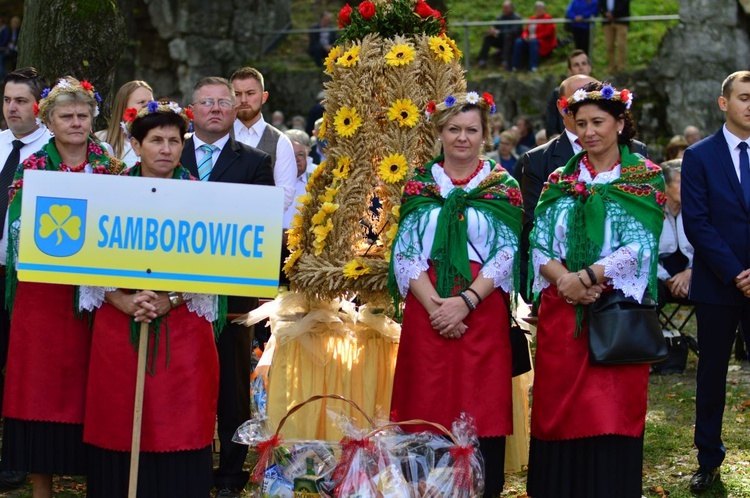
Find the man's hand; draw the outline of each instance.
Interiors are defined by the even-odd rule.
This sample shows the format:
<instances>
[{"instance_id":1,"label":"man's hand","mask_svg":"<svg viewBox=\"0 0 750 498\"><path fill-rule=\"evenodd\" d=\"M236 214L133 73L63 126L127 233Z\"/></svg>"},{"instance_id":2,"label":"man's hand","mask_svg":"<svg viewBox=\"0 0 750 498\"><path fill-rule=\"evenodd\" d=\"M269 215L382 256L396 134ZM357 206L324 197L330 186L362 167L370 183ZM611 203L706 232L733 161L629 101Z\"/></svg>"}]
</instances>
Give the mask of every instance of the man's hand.
<instances>
[{"instance_id":1,"label":"man's hand","mask_svg":"<svg viewBox=\"0 0 750 498\"><path fill-rule=\"evenodd\" d=\"M692 270L689 268L675 275L666 281L666 283L672 295L677 298L687 298L691 278Z\"/></svg>"},{"instance_id":2,"label":"man's hand","mask_svg":"<svg viewBox=\"0 0 750 498\"><path fill-rule=\"evenodd\" d=\"M746 269L736 276L734 280L738 289L742 292L745 297L750 297L750 269Z\"/></svg>"}]
</instances>

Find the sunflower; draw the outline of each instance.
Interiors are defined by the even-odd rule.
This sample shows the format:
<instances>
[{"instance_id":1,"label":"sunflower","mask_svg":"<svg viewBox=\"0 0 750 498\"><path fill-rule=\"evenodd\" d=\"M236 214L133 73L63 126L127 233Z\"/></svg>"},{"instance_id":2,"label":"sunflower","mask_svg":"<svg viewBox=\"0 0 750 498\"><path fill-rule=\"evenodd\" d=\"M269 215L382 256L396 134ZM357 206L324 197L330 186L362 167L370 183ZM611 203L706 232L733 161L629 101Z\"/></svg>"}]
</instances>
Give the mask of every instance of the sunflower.
<instances>
[{"instance_id":1,"label":"sunflower","mask_svg":"<svg viewBox=\"0 0 750 498\"><path fill-rule=\"evenodd\" d=\"M355 45L341 55L337 60L337 64L346 67L351 67L357 64L359 59L360 47L359 45Z\"/></svg>"},{"instance_id":2,"label":"sunflower","mask_svg":"<svg viewBox=\"0 0 750 498\"><path fill-rule=\"evenodd\" d=\"M460 59L463 55L462 51L459 49L455 41L451 38L444 34L439 35L444 38L446 42L450 47L453 51L457 59Z\"/></svg>"},{"instance_id":3,"label":"sunflower","mask_svg":"<svg viewBox=\"0 0 750 498\"><path fill-rule=\"evenodd\" d=\"M343 137L349 137L355 134L362 123L362 119L358 114L356 109L352 107L342 107L337 111L334 123L337 134Z\"/></svg>"},{"instance_id":4,"label":"sunflower","mask_svg":"<svg viewBox=\"0 0 750 498\"><path fill-rule=\"evenodd\" d=\"M419 111L416 105L409 99L398 99L388 108L388 119L392 121L397 121L400 127L412 127L416 125L419 119Z\"/></svg>"},{"instance_id":5,"label":"sunflower","mask_svg":"<svg viewBox=\"0 0 750 498\"><path fill-rule=\"evenodd\" d=\"M337 166L333 170L333 177L343 180L347 179L349 175L351 163L352 161L350 157L346 156L342 156L337 159Z\"/></svg>"},{"instance_id":6,"label":"sunflower","mask_svg":"<svg viewBox=\"0 0 750 498\"><path fill-rule=\"evenodd\" d=\"M382 180L388 183L396 183L404 178L408 169L406 158L400 154L392 154L385 157L381 162L379 166L379 174Z\"/></svg>"},{"instance_id":7,"label":"sunflower","mask_svg":"<svg viewBox=\"0 0 750 498\"><path fill-rule=\"evenodd\" d=\"M327 74L331 74L333 70L333 67L336 61L342 54L342 47L337 45L333 47L326 58L324 62L325 67L325 71Z\"/></svg>"},{"instance_id":8,"label":"sunflower","mask_svg":"<svg viewBox=\"0 0 750 498\"><path fill-rule=\"evenodd\" d=\"M342 271L344 276L357 280L361 275L367 274L371 272L371 268L367 266L362 258L356 258L346 263Z\"/></svg>"},{"instance_id":9,"label":"sunflower","mask_svg":"<svg viewBox=\"0 0 750 498\"><path fill-rule=\"evenodd\" d=\"M288 256L283 267L283 272L288 273L294 266L303 253L302 249L298 249L292 253Z\"/></svg>"},{"instance_id":10,"label":"sunflower","mask_svg":"<svg viewBox=\"0 0 750 498\"><path fill-rule=\"evenodd\" d=\"M385 55L386 63L391 66L401 66L410 64L415 59L415 50L409 44L397 44L392 46L388 53Z\"/></svg>"},{"instance_id":11,"label":"sunflower","mask_svg":"<svg viewBox=\"0 0 750 498\"><path fill-rule=\"evenodd\" d=\"M453 57L453 50L444 38L438 36L434 36L429 38L429 45L431 49L439 60L441 60L446 63L450 62Z\"/></svg>"}]
</instances>

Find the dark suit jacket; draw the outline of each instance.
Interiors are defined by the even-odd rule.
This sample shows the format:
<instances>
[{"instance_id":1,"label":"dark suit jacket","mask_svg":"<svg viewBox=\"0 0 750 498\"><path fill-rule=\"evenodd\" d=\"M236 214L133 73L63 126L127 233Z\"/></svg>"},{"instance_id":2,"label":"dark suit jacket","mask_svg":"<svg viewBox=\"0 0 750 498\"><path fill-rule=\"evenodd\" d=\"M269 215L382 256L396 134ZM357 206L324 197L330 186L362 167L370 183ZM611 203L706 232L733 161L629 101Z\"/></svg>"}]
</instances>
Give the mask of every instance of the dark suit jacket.
<instances>
[{"instance_id":1,"label":"dark suit jacket","mask_svg":"<svg viewBox=\"0 0 750 498\"><path fill-rule=\"evenodd\" d=\"M271 156L262 151L238 142L230 137L220 154L209 176L209 181L274 186ZM198 172L195 154L195 145L192 137L186 140L181 157L181 164L190 171L193 176L198 177ZM244 313L257 306L256 298L229 296L228 309L229 313Z\"/></svg>"},{"instance_id":2,"label":"dark suit jacket","mask_svg":"<svg viewBox=\"0 0 750 498\"><path fill-rule=\"evenodd\" d=\"M612 12L616 22L624 24L629 24L628 22L622 21L617 21L618 18L626 17L630 17L630 0L615 0L614 5ZM598 0L599 12L603 16L608 12L607 5L607 0Z\"/></svg>"},{"instance_id":3,"label":"dark suit jacket","mask_svg":"<svg viewBox=\"0 0 750 498\"><path fill-rule=\"evenodd\" d=\"M729 305L742 303L744 298L736 287L733 279L745 269L750 268L750 209L745 204L742 188L736 173L725 137L721 128L718 133L695 144L686 150L682 164L681 187L683 221L687 237L695 249L692 277L689 298L697 302Z\"/></svg>"},{"instance_id":4,"label":"dark suit jacket","mask_svg":"<svg viewBox=\"0 0 750 498\"><path fill-rule=\"evenodd\" d=\"M521 243L521 268L522 276L525 270L529 255L529 236L533 226L534 216L534 211L538 202L542 189L550 174L558 168L564 166L574 155L572 146L564 130L561 135L550 141L523 154L521 158L523 168L522 173L521 187L524 207L523 223ZM648 158L646 146L642 143L634 140L631 150Z\"/></svg>"}]
</instances>

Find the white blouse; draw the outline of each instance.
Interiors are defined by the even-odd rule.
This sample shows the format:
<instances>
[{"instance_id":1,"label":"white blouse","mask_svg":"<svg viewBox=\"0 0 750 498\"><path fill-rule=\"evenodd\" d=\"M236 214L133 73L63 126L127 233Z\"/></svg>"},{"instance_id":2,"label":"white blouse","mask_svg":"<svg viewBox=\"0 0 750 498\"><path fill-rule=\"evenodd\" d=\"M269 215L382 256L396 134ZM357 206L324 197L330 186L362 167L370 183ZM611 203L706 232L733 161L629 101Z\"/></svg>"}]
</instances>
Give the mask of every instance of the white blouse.
<instances>
[{"instance_id":1,"label":"white blouse","mask_svg":"<svg viewBox=\"0 0 750 498\"><path fill-rule=\"evenodd\" d=\"M604 242L598 259L594 264L604 266L606 277L610 279L613 287L622 290L626 296L641 300L648 285L651 254L650 247L655 244L652 234L648 233L640 222L631 217L630 225L637 228L628 232L636 234L635 239L623 245L622 234L612 231L612 212L608 211L605 220ZM554 243L547 254L536 248L531 253L534 272L533 292L540 292L550 284L540 273L540 267L554 259L560 261L566 259L567 246L566 242L567 222L571 209L564 209L556 220L546 216L536 217L536 244L543 244L551 224L554 224ZM588 170L581 165L579 169L579 180L588 184L602 184L611 182L619 178L621 169L619 165L611 171L600 173L592 179ZM557 200L564 207L572 207L574 200L568 196ZM615 209L623 209L616 205L608 206L608 210ZM642 264L638 265L638 256L642 252Z\"/></svg>"},{"instance_id":2,"label":"white blouse","mask_svg":"<svg viewBox=\"0 0 750 498\"><path fill-rule=\"evenodd\" d=\"M485 263L481 270L483 277L494 280L494 285L509 293L513 288L513 262L519 246L518 238L510 229L501 246L491 261L486 260L492 248L487 244L494 238L488 236L489 226L484 216L480 216L474 208L467 208L466 213L468 228L468 240L467 247L470 261ZM436 207L425 214L426 222L413 225L411 230L401 233L399 239L394 244L393 256L394 260L394 273L401 295L406 296L411 280L417 279L428 267L440 208ZM434 164L431 171L443 198L447 198L451 191L456 187L440 165ZM467 192L479 185L491 172L491 162L485 161L480 173L463 187ZM407 249L411 247L419 247L419 254L411 258L406 256Z\"/></svg>"}]
</instances>

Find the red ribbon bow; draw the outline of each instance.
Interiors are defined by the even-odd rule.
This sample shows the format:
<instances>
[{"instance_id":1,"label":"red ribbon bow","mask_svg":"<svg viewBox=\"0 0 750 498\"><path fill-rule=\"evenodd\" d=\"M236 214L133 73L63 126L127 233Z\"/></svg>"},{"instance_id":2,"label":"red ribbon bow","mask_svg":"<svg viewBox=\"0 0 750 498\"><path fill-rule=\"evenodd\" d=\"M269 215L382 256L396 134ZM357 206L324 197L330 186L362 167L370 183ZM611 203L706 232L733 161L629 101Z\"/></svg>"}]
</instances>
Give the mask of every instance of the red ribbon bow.
<instances>
[{"instance_id":1,"label":"red ribbon bow","mask_svg":"<svg viewBox=\"0 0 750 498\"><path fill-rule=\"evenodd\" d=\"M253 472L252 477L253 482L260 484L263 480L265 476L265 472L270 462L275 448L281 445L283 441L280 435L274 434L273 436L257 445L257 450L259 457Z\"/></svg>"},{"instance_id":2,"label":"red ribbon bow","mask_svg":"<svg viewBox=\"0 0 750 498\"><path fill-rule=\"evenodd\" d=\"M474 454L475 450L473 446L468 445L466 446L455 446L450 449L450 454L454 460L454 482L456 489L461 490L470 491L472 479L471 478L471 458Z\"/></svg>"}]
</instances>

